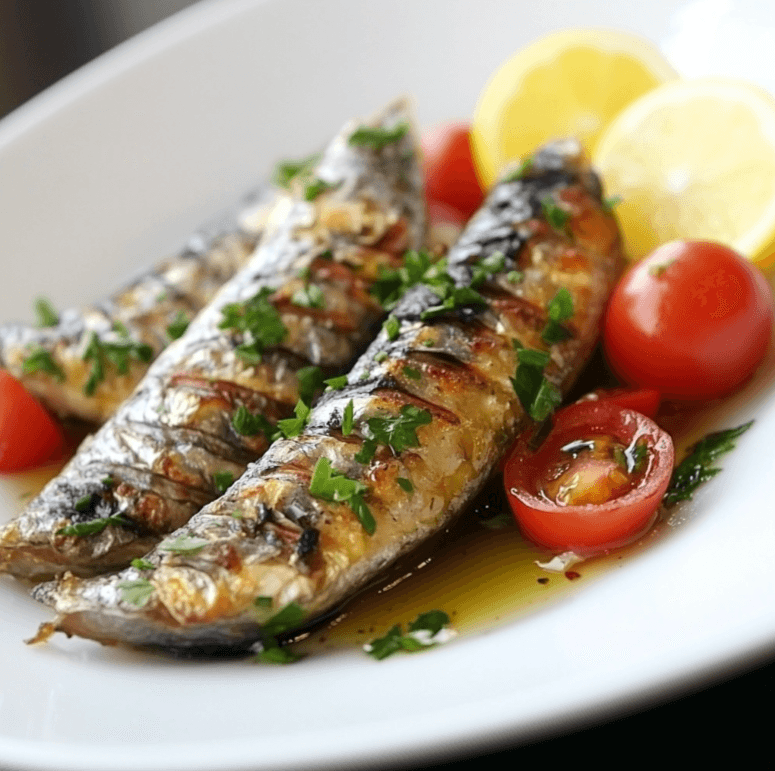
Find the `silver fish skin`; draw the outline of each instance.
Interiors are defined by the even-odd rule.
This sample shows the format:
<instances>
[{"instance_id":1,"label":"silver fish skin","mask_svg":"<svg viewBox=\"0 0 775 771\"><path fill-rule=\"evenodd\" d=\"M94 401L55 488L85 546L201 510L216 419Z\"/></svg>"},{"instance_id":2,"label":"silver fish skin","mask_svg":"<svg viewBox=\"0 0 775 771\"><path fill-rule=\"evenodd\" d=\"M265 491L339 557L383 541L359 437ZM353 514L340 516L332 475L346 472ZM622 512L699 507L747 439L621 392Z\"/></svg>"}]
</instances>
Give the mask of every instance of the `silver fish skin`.
<instances>
[{"instance_id":1,"label":"silver fish skin","mask_svg":"<svg viewBox=\"0 0 775 771\"><path fill-rule=\"evenodd\" d=\"M266 232L249 262L193 321L184 335L164 349L130 398L96 435L86 439L68 465L17 518L0 530L0 571L38 581L69 571L84 576L119 569L146 552L216 496L266 450L273 430L239 427L238 413L262 416L273 427L280 419L291 418L300 396L299 370L315 366L328 376L344 372L375 336L384 310L368 290L384 266L399 266L404 251L421 246L425 229L425 209L416 135L411 129L408 103L401 99L367 122L369 126L386 132L405 125L406 132L380 148L349 144L360 123L349 123L325 151L312 176L294 181L288 193L280 195L267 221ZM258 312L259 336L275 331L260 353L252 331L239 328L240 320L253 318ZM310 184L319 187L318 195L310 193ZM60 532L71 525L79 532ZM94 526L101 532L83 533Z\"/></svg>"},{"instance_id":2,"label":"silver fish skin","mask_svg":"<svg viewBox=\"0 0 775 771\"><path fill-rule=\"evenodd\" d=\"M59 417L80 419L95 424L103 424L132 392L151 363L171 340L170 329L193 317L211 301L221 286L247 262L261 234L265 216L276 193L267 185L245 202L236 216L221 220L195 234L178 254L159 263L109 297L85 308L63 310L56 325L39 327L18 323L0 325L0 366L22 382L27 390ZM93 389L87 386L94 362L83 359L93 334L108 343L147 346L142 356L130 355L125 373L110 364L104 368L104 376Z\"/></svg>"},{"instance_id":3,"label":"silver fish skin","mask_svg":"<svg viewBox=\"0 0 775 771\"><path fill-rule=\"evenodd\" d=\"M389 565L450 523L476 494L518 432L529 423L510 381L517 363L514 343L551 352L545 376L563 391L569 387L595 345L604 306L623 263L617 224L602 202L600 184L583 160L576 142L558 142L537 153L527 174L497 184L448 256L448 272L458 287L470 286L477 262L501 252L503 267L478 287L487 304L466 306L429 318L422 314L440 303L439 296L422 284L410 290L393 312L400 327L383 330L349 374L347 387L323 395L301 437L277 441L222 497L211 503L153 550L139 567L85 581L73 576L37 587L33 595L53 608L57 619L41 627L36 642L58 631L106 642L206 653L272 644L261 631L281 609L301 610L303 618L295 623L297 631L330 614ZM415 436L399 448L378 444L371 460L357 457L375 430L372 420L400 418L407 408L424 417L415 426ZM548 318L547 305L562 286L573 296L574 314L566 323L573 337L549 347L540 337ZM362 486L359 502L340 487L339 499L311 483L327 473L324 465ZM567 225L558 229L547 222L547 200L567 214ZM343 424L352 404L352 431ZM373 534L363 509L364 503L373 519Z\"/></svg>"}]
</instances>

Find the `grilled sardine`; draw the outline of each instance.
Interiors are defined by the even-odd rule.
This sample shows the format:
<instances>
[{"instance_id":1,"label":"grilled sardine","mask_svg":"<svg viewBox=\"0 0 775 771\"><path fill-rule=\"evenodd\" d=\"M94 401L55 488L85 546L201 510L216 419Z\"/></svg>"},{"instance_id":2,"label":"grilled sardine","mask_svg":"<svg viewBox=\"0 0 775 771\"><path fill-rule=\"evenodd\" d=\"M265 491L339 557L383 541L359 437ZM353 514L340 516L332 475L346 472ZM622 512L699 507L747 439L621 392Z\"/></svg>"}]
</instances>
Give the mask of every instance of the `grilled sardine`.
<instances>
[{"instance_id":1,"label":"grilled sardine","mask_svg":"<svg viewBox=\"0 0 775 771\"><path fill-rule=\"evenodd\" d=\"M599 180L583 163L576 142L560 142L538 151L527 171L513 173L495 187L449 254L445 273L432 266L396 306L380 334L348 375L347 385L322 397L301 437L277 441L226 494L203 509L136 565L117 574L84 581L72 576L35 588L34 596L55 608L57 620L42 627L38 640L57 630L106 642L179 649L247 648L275 633L277 613L299 616L285 630L306 626L333 610L393 561L451 522L489 477L503 451L531 420L524 410L536 407L525 394L518 397L513 382L521 348L549 361L540 376L544 393L567 389L596 343L603 308L622 264L617 224L602 202ZM561 335L547 310L559 293L572 299L572 315L560 314Z\"/></svg>"},{"instance_id":2,"label":"grilled sardine","mask_svg":"<svg viewBox=\"0 0 775 771\"><path fill-rule=\"evenodd\" d=\"M120 568L141 555L215 497L264 452L279 420L291 419L303 390L314 387L307 379L319 368L329 376L345 369L373 338L384 309L368 291L382 268L399 264L403 251L421 246L424 230L424 204L415 136L409 126L406 104L399 101L366 126L348 125L326 150L316 168L292 184L291 192L280 196L267 221L266 232L248 264L218 294L216 298L156 360L132 396L100 431L86 440L70 463L16 519L0 530L0 569L20 577L40 580L69 570L83 576Z\"/></svg>"},{"instance_id":3,"label":"grilled sardine","mask_svg":"<svg viewBox=\"0 0 775 771\"><path fill-rule=\"evenodd\" d=\"M235 218L196 234L179 254L155 266L107 299L83 309L67 309L49 320L50 326L37 327L21 324L0 325L0 365L21 381L30 392L61 417L75 417L94 423L102 423L114 414L119 405L129 396L150 365L169 342L182 334L190 320L212 299L223 284L243 266L254 249L263 227L264 215L274 197L274 191L267 187ZM101 363L97 361L99 345L114 358Z\"/></svg>"}]
</instances>

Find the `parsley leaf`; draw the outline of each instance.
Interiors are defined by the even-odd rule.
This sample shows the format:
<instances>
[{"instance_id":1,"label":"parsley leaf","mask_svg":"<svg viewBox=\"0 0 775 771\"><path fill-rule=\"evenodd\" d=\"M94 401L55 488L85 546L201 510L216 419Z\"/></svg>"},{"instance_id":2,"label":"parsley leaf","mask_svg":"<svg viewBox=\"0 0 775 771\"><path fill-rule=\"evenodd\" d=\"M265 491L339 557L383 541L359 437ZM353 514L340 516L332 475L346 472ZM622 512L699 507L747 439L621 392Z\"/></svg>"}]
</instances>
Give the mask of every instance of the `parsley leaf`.
<instances>
[{"instance_id":1,"label":"parsley leaf","mask_svg":"<svg viewBox=\"0 0 775 771\"><path fill-rule=\"evenodd\" d=\"M753 425L753 420L734 428L712 433L702 439L690 448L690 453L675 469L662 503L668 507L672 506L681 501L690 499L700 484L710 479L722 470L714 465L718 457L734 449L735 445L734 441Z\"/></svg>"},{"instance_id":2,"label":"parsley leaf","mask_svg":"<svg viewBox=\"0 0 775 771\"><path fill-rule=\"evenodd\" d=\"M64 372L54 360L50 351L41 347L32 351L22 362L22 371L26 374L31 374L37 372L43 372L50 375L59 382L64 382L65 378Z\"/></svg>"},{"instance_id":3,"label":"parsley leaf","mask_svg":"<svg viewBox=\"0 0 775 771\"><path fill-rule=\"evenodd\" d=\"M349 138L348 143L352 146L366 146L378 151L390 144L398 142L407 134L409 127L408 123L402 122L389 129L378 127L360 126Z\"/></svg>"},{"instance_id":4,"label":"parsley leaf","mask_svg":"<svg viewBox=\"0 0 775 771\"><path fill-rule=\"evenodd\" d=\"M284 419L277 422L277 427L281 435L286 438L292 438L301 435L308 421L312 409L303 401L299 400L293 409L296 417Z\"/></svg>"},{"instance_id":5,"label":"parsley leaf","mask_svg":"<svg viewBox=\"0 0 775 771\"><path fill-rule=\"evenodd\" d=\"M312 156L297 160L286 160L278 163L273 176L273 180L279 187L288 188L292 180L298 176L308 174L321 158L320 154L313 154Z\"/></svg>"},{"instance_id":6,"label":"parsley leaf","mask_svg":"<svg viewBox=\"0 0 775 771\"><path fill-rule=\"evenodd\" d=\"M232 417L232 426L237 433L243 436L253 436L259 433L263 433L267 440L271 442L276 431L276 427L266 418L260 414L252 414L244 405L240 405Z\"/></svg>"},{"instance_id":7,"label":"parsley leaf","mask_svg":"<svg viewBox=\"0 0 775 771\"><path fill-rule=\"evenodd\" d=\"M290 302L297 307L301 307L321 309L325 309L325 300L323 292L320 287L314 284L306 284L305 286L295 291L291 297Z\"/></svg>"},{"instance_id":8,"label":"parsley leaf","mask_svg":"<svg viewBox=\"0 0 775 771\"><path fill-rule=\"evenodd\" d=\"M101 517L84 522L73 524L63 527L56 531L56 535L84 537L100 533L110 525L125 527L132 524L129 520L119 515L112 515L114 516Z\"/></svg>"},{"instance_id":9,"label":"parsley leaf","mask_svg":"<svg viewBox=\"0 0 775 771\"><path fill-rule=\"evenodd\" d=\"M397 454L410 447L419 447L420 443L416 433L417 428L431 423L432 417L431 413L414 405L404 405L397 416L386 418L380 418L376 417L368 419L367 424L369 434L368 438L375 444L383 444L388 446ZM374 456L372 451L369 460ZM360 460L356 454L356 460Z\"/></svg>"},{"instance_id":10,"label":"parsley leaf","mask_svg":"<svg viewBox=\"0 0 775 771\"><path fill-rule=\"evenodd\" d=\"M171 323L166 327L167 334L171 340L178 340L186 331L191 320L184 310L179 310Z\"/></svg>"},{"instance_id":11,"label":"parsley leaf","mask_svg":"<svg viewBox=\"0 0 775 771\"><path fill-rule=\"evenodd\" d=\"M508 183L521 180L531 171L534 161L531 155L522 160L516 169L505 176L501 181L505 183Z\"/></svg>"},{"instance_id":12,"label":"parsley leaf","mask_svg":"<svg viewBox=\"0 0 775 771\"><path fill-rule=\"evenodd\" d=\"M147 604L154 592L154 588L148 579L137 579L135 580L119 582L117 587L121 590L122 600L138 607L143 607Z\"/></svg>"},{"instance_id":13,"label":"parsley leaf","mask_svg":"<svg viewBox=\"0 0 775 771\"><path fill-rule=\"evenodd\" d=\"M403 374L408 378L416 380L420 380L423 374L418 370L414 368L408 366L404 366L402 370Z\"/></svg>"},{"instance_id":14,"label":"parsley leaf","mask_svg":"<svg viewBox=\"0 0 775 771\"><path fill-rule=\"evenodd\" d=\"M59 315L50 301L43 297L39 297L35 300L34 307L38 322L37 326L42 328L49 327L54 327L58 325L59 321Z\"/></svg>"},{"instance_id":15,"label":"parsley leaf","mask_svg":"<svg viewBox=\"0 0 775 771\"><path fill-rule=\"evenodd\" d=\"M572 337L571 333L562 323L574 316L574 308L573 297L567 288L562 287L557 292L547 307L548 321L541 334L541 338L549 345L561 342Z\"/></svg>"},{"instance_id":16,"label":"parsley leaf","mask_svg":"<svg viewBox=\"0 0 775 771\"><path fill-rule=\"evenodd\" d=\"M89 377L84 387L84 393L88 396L92 396L100 382L104 381L106 368L109 364L114 366L118 374L123 375L128 373L131 359L145 363L150 362L153 357L153 350L149 345L130 340L125 326L119 322L115 322L112 328L123 338L117 342L104 341L93 331L82 356L82 361L92 361L92 366Z\"/></svg>"},{"instance_id":17,"label":"parsley leaf","mask_svg":"<svg viewBox=\"0 0 775 771\"><path fill-rule=\"evenodd\" d=\"M348 436L352 433L354 426L354 403L351 398L344 409L341 427L343 436Z\"/></svg>"},{"instance_id":18,"label":"parsley leaf","mask_svg":"<svg viewBox=\"0 0 775 771\"><path fill-rule=\"evenodd\" d=\"M195 554L202 550L209 542L205 539L183 534L171 539L163 541L159 546L159 549L164 551L181 554Z\"/></svg>"},{"instance_id":19,"label":"parsley leaf","mask_svg":"<svg viewBox=\"0 0 775 771\"><path fill-rule=\"evenodd\" d=\"M550 359L548 352L525 348L519 348L517 352L518 362L514 378L510 378L514 390L527 414L535 421L540 422L546 419L561 402L562 396L558 389L545 378L543 372Z\"/></svg>"},{"instance_id":20,"label":"parsley leaf","mask_svg":"<svg viewBox=\"0 0 775 771\"><path fill-rule=\"evenodd\" d=\"M130 563L132 567L138 570L150 570L155 569L155 565L149 561L142 558L135 558Z\"/></svg>"},{"instance_id":21,"label":"parsley leaf","mask_svg":"<svg viewBox=\"0 0 775 771\"><path fill-rule=\"evenodd\" d=\"M296 602L291 602L285 606L261 625L262 636L274 638L299 626L304 620L305 614L302 608Z\"/></svg>"},{"instance_id":22,"label":"parsley leaf","mask_svg":"<svg viewBox=\"0 0 775 771\"><path fill-rule=\"evenodd\" d=\"M249 363L257 363L261 361L262 355L267 347L279 344L287 336L287 331L276 309L269 300L274 290L265 286L252 298L244 302L227 304L222 309L222 318L218 328L231 330L243 334L243 342L236 349L236 354Z\"/></svg>"},{"instance_id":23,"label":"parsley leaf","mask_svg":"<svg viewBox=\"0 0 775 771\"><path fill-rule=\"evenodd\" d=\"M409 633L403 634L400 624L394 625L384 637L376 639L364 646L364 650L375 659L382 660L399 651L414 652L436 645L439 641L435 638L450 622L449 616L444 611L434 610L419 615L409 626Z\"/></svg>"},{"instance_id":24,"label":"parsley leaf","mask_svg":"<svg viewBox=\"0 0 775 771\"><path fill-rule=\"evenodd\" d=\"M329 389L334 390L340 390L346 386L348 381L347 375L341 375L324 380L324 382Z\"/></svg>"},{"instance_id":25,"label":"parsley leaf","mask_svg":"<svg viewBox=\"0 0 775 771\"><path fill-rule=\"evenodd\" d=\"M396 481L400 488L409 494L412 494L414 491L414 487L412 483L409 479L402 477L397 477Z\"/></svg>"},{"instance_id":26,"label":"parsley leaf","mask_svg":"<svg viewBox=\"0 0 775 771\"><path fill-rule=\"evenodd\" d=\"M304 197L306 201L313 201L323 192L336 188L342 183L339 182L335 183L331 183L319 178L315 178L304 187Z\"/></svg>"},{"instance_id":27,"label":"parsley leaf","mask_svg":"<svg viewBox=\"0 0 775 771\"><path fill-rule=\"evenodd\" d=\"M400 322L394 315L390 315L383 324L383 327L389 340L393 341L398 338L400 327Z\"/></svg>"},{"instance_id":28,"label":"parsley leaf","mask_svg":"<svg viewBox=\"0 0 775 771\"><path fill-rule=\"evenodd\" d=\"M267 647L257 653L254 659L257 663L280 664L287 664L294 663L302 658L302 655L293 651L287 647L282 647L276 645Z\"/></svg>"},{"instance_id":29,"label":"parsley leaf","mask_svg":"<svg viewBox=\"0 0 775 771\"><path fill-rule=\"evenodd\" d=\"M316 390L322 389L323 385L330 381L324 381L322 370L316 366L308 366L299 369L296 373L297 380L299 385L299 398L307 404L311 406Z\"/></svg>"},{"instance_id":30,"label":"parsley leaf","mask_svg":"<svg viewBox=\"0 0 775 771\"><path fill-rule=\"evenodd\" d=\"M569 212L560 207L549 195L541 201L542 210L545 218L552 228L559 231L564 230L571 216Z\"/></svg>"},{"instance_id":31,"label":"parsley leaf","mask_svg":"<svg viewBox=\"0 0 775 771\"><path fill-rule=\"evenodd\" d=\"M310 483L309 491L312 496L331 502L340 502L348 504L353 511L367 533L372 536L376 529L376 523L368 507L363 500L364 494L368 492L367 486L358 480L350 479L342 473L332 468L330 460L324 457L320 457L315 466Z\"/></svg>"},{"instance_id":32,"label":"parsley leaf","mask_svg":"<svg viewBox=\"0 0 775 771\"><path fill-rule=\"evenodd\" d=\"M224 494L229 487L234 483L234 476L231 471L225 470L227 471L217 471L213 473L213 484L216 491L220 495Z\"/></svg>"},{"instance_id":33,"label":"parsley leaf","mask_svg":"<svg viewBox=\"0 0 775 771\"><path fill-rule=\"evenodd\" d=\"M392 310L408 289L433 277L433 259L429 253L423 250L417 251L410 250L404 254L402 266L396 269L388 269L383 265L379 267L379 276L368 291L374 296L386 310Z\"/></svg>"}]
</instances>

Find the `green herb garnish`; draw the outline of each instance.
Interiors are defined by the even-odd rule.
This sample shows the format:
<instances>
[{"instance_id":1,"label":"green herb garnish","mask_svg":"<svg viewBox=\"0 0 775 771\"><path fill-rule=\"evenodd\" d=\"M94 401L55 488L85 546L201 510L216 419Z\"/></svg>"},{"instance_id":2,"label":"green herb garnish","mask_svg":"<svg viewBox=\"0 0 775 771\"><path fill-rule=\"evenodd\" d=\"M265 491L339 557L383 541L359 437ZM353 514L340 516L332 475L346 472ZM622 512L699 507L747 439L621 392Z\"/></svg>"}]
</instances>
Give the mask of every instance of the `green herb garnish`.
<instances>
[{"instance_id":1,"label":"green herb garnish","mask_svg":"<svg viewBox=\"0 0 775 771\"><path fill-rule=\"evenodd\" d=\"M279 163L276 168L273 178L274 182L279 186L284 188L288 188L292 180L297 177L308 174L320 160L321 154L314 154L309 157L297 160L286 160Z\"/></svg>"},{"instance_id":2,"label":"green herb garnish","mask_svg":"<svg viewBox=\"0 0 775 771\"><path fill-rule=\"evenodd\" d=\"M527 414L535 421L540 422L546 419L561 402L562 396L558 389L547 380L544 375L544 369L548 363L550 358L547 352L520 347L517 351L518 363L515 374L511 380L514 390Z\"/></svg>"},{"instance_id":3,"label":"green herb garnish","mask_svg":"<svg viewBox=\"0 0 775 771\"><path fill-rule=\"evenodd\" d=\"M294 663L304 657L287 647L281 647L276 645L274 646L266 647L257 653L254 658L255 662L269 664L287 664Z\"/></svg>"},{"instance_id":4,"label":"green herb garnish","mask_svg":"<svg viewBox=\"0 0 775 771\"><path fill-rule=\"evenodd\" d=\"M364 464L369 463L373 457L379 444L387 445L398 455L407 448L421 446L415 430L421 426L431 424L432 416L429 411L412 405L404 405L397 416L388 418L371 418L366 422L368 435L364 441L361 449L354 457L357 462Z\"/></svg>"},{"instance_id":5,"label":"green herb garnish","mask_svg":"<svg viewBox=\"0 0 775 771\"><path fill-rule=\"evenodd\" d=\"M319 178L315 178L315 179L306 184L304 190L304 197L306 201L313 201L322 193L337 187L342 183L331 183Z\"/></svg>"},{"instance_id":6,"label":"green herb garnish","mask_svg":"<svg viewBox=\"0 0 775 771\"><path fill-rule=\"evenodd\" d=\"M213 484L215 489L218 494L223 495L226 491L234 482L234 474L230 471L217 471L213 473Z\"/></svg>"},{"instance_id":7,"label":"green herb garnish","mask_svg":"<svg viewBox=\"0 0 775 771\"><path fill-rule=\"evenodd\" d=\"M129 520L119 515L102 517L79 523L66 526L56 531L57 535L84 537L97 534L103 531L110 525L125 527L132 524Z\"/></svg>"},{"instance_id":8,"label":"green herb garnish","mask_svg":"<svg viewBox=\"0 0 775 771\"><path fill-rule=\"evenodd\" d=\"M277 637L297 627L303 622L305 614L301 607L292 601L261 625L261 644L262 648L256 655L254 659L257 663L288 664L298 660L302 657L287 647L281 647L277 641ZM271 597L261 597L254 599L254 605L258 608L269 608L273 605Z\"/></svg>"},{"instance_id":9,"label":"green herb garnish","mask_svg":"<svg viewBox=\"0 0 775 771\"><path fill-rule=\"evenodd\" d=\"M304 621L305 614L302 608L296 602L291 602L285 606L261 625L262 637L268 637L275 638L280 635L297 627Z\"/></svg>"},{"instance_id":10,"label":"green herb garnish","mask_svg":"<svg viewBox=\"0 0 775 771\"><path fill-rule=\"evenodd\" d=\"M515 270L511 270L506 274L507 280L511 283L518 283L522 281L525 275L520 271Z\"/></svg>"},{"instance_id":11,"label":"green herb garnish","mask_svg":"<svg viewBox=\"0 0 775 771\"><path fill-rule=\"evenodd\" d=\"M564 230L570 218L570 213L561 208L549 195L541 201L542 210L545 218L552 228L559 231Z\"/></svg>"},{"instance_id":12,"label":"green herb garnish","mask_svg":"<svg viewBox=\"0 0 775 771\"><path fill-rule=\"evenodd\" d=\"M366 146L378 151L390 144L396 143L406 135L409 129L409 124L402 122L389 129L378 127L360 126L349 138L348 143L353 146Z\"/></svg>"},{"instance_id":13,"label":"green herb garnish","mask_svg":"<svg viewBox=\"0 0 775 771\"><path fill-rule=\"evenodd\" d=\"M281 420L277 422L277 427L281 435L286 438L291 438L300 436L307 424L312 409L303 401L299 400L294 408L295 417Z\"/></svg>"},{"instance_id":14,"label":"green herb garnish","mask_svg":"<svg viewBox=\"0 0 775 771\"><path fill-rule=\"evenodd\" d=\"M59 382L63 382L65 378L64 372L54 360L51 352L41 347L32 351L22 362L22 371L26 374L32 374L36 372L43 372L50 375Z\"/></svg>"},{"instance_id":15,"label":"green herb garnish","mask_svg":"<svg viewBox=\"0 0 775 771\"><path fill-rule=\"evenodd\" d=\"M243 341L236 349L236 354L249 363L257 363L261 361L263 353L267 347L279 344L287 336L287 331L276 309L269 300L274 290L265 286L252 298L245 302L228 304L222 308L222 319L218 328L231 330L243 334Z\"/></svg>"},{"instance_id":16,"label":"green herb garnish","mask_svg":"<svg viewBox=\"0 0 775 771\"><path fill-rule=\"evenodd\" d=\"M399 651L414 652L433 646L438 643L434 638L450 621L449 616L443 611L434 610L420 615L416 620L411 623L407 634L403 634L400 624L393 626L384 637L376 639L364 646L364 650L375 659L381 660Z\"/></svg>"},{"instance_id":17,"label":"green herb garnish","mask_svg":"<svg viewBox=\"0 0 775 771\"><path fill-rule=\"evenodd\" d=\"M299 390L299 398L308 405L311 405L316 392L323 387L324 383L329 383L323 379L323 372L318 366L308 366L299 369L296 374Z\"/></svg>"},{"instance_id":18,"label":"green herb garnish","mask_svg":"<svg viewBox=\"0 0 775 771\"><path fill-rule=\"evenodd\" d=\"M232 418L232 426L237 433L243 436L253 436L259 433L263 433L267 440L271 442L276 432L276 427L266 418L260 414L253 414L243 405L239 405Z\"/></svg>"},{"instance_id":19,"label":"green herb garnish","mask_svg":"<svg viewBox=\"0 0 775 771\"><path fill-rule=\"evenodd\" d=\"M34 308L37 318L37 326L42 328L58 326L59 321L59 315L50 301L46 298L42 297L38 297L34 303Z\"/></svg>"},{"instance_id":20,"label":"green herb garnish","mask_svg":"<svg viewBox=\"0 0 775 771\"><path fill-rule=\"evenodd\" d=\"M400 321L394 316L390 314L383 325L383 327L389 340L393 341L398 338L400 327Z\"/></svg>"},{"instance_id":21,"label":"green herb garnish","mask_svg":"<svg viewBox=\"0 0 775 771\"><path fill-rule=\"evenodd\" d=\"M400 488L409 494L414 493L414 487L412 483L409 479L402 477L397 477L396 481Z\"/></svg>"},{"instance_id":22,"label":"green herb garnish","mask_svg":"<svg viewBox=\"0 0 775 771\"><path fill-rule=\"evenodd\" d=\"M92 396L100 382L104 380L106 367L110 364L114 366L119 375L128 374L131 359L145 363L150 362L153 357L153 349L149 345L130 340L126 327L119 322L115 322L113 328L122 339L116 342L103 341L96 333L92 332L86 348L82 356L82 361L91 361L92 365L89 377L84 387L84 393L88 396Z\"/></svg>"},{"instance_id":23,"label":"green herb garnish","mask_svg":"<svg viewBox=\"0 0 775 771\"><path fill-rule=\"evenodd\" d=\"M323 292L320 287L314 284L306 284L305 286L295 291L291 297L290 303L299 307L325 309L325 300Z\"/></svg>"},{"instance_id":24,"label":"green herb garnish","mask_svg":"<svg viewBox=\"0 0 775 771\"><path fill-rule=\"evenodd\" d=\"M130 566L138 570L151 570L155 569L155 565L149 561L141 558L136 558L131 561Z\"/></svg>"},{"instance_id":25,"label":"green herb garnish","mask_svg":"<svg viewBox=\"0 0 775 771\"><path fill-rule=\"evenodd\" d=\"M367 486L361 482L347 477L342 473L332 468L329 458L321 457L317 462L313 471L309 491L312 496L328 501L346 503L353 511L367 533L372 536L376 529L376 523L368 507L363 500L363 496L368 492Z\"/></svg>"},{"instance_id":26,"label":"green herb garnish","mask_svg":"<svg viewBox=\"0 0 775 771\"><path fill-rule=\"evenodd\" d=\"M121 589L122 600L138 607L142 607L146 605L154 592L154 588L148 579L135 579L137 580L118 582L118 588Z\"/></svg>"},{"instance_id":27,"label":"green herb garnish","mask_svg":"<svg viewBox=\"0 0 775 771\"><path fill-rule=\"evenodd\" d=\"M334 390L340 390L346 386L348 381L347 375L341 375L324 380L324 382L329 389Z\"/></svg>"},{"instance_id":28,"label":"green herb garnish","mask_svg":"<svg viewBox=\"0 0 775 771\"><path fill-rule=\"evenodd\" d=\"M259 596L254 599L253 603L256 607L261 608L265 608L267 609L273 607L273 600L271 596Z\"/></svg>"},{"instance_id":29,"label":"green herb garnish","mask_svg":"<svg viewBox=\"0 0 775 771\"><path fill-rule=\"evenodd\" d=\"M354 403L351 398L344 409L341 427L343 436L348 436L352 433L354 426Z\"/></svg>"},{"instance_id":30,"label":"green herb garnish","mask_svg":"<svg viewBox=\"0 0 775 771\"><path fill-rule=\"evenodd\" d=\"M183 534L172 539L166 540L159 545L159 549L169 552L181 554L195 554L201 551L210 542L205 539Z\"/></svg>"},{"instance_id":31,"label":"green herb garnish","mask_svg":"<svg viewBox=\"0 0 775 771\"><path fill-rule=\"evenodd\" d=\"M391 310L411 287L431 279L435 273L433 269L434 263L430 254L422 250L418 251L409 250L404 254L402 266L396 269L389 269L384 266L379 266L379 276L372 286L369 291L382 305L385 310Z\"/></svg>"},{"instance_id":32,"label":"green herb garnish","mask_svg":"<svg viewBox=\"0 0 775 771\"><path fill-rule=\"evenodd\" d=\"M700 484L710 479L722 470L714 465L717 458L735 448L735 440L753 425L753 420L737 427L709 434L691 447L689 455L680 463L674 471L666 493L663 499L663 504L668 507L672 506L681 501L690 499Z\"/></svg>"},{"instance_id":33,"label":"green herb garnish","mask_svg":"<svg viewBox=\"0 0 775 771\"><path fill-rule=\"evenodd\" d=\"M421 379L422 373L418 370L414 368L408 366L404 366L402 370L403 374L408 378L412 379L417 380Z\"/></svg>"},{"instance_id":34,"label":"green herb garnish","mask_svg":"<svg viewBox=\"0 0 775 771\"><path fill-rule=\"evenodd\" d=\"M190 322L190 318L184 310L179 310L171 323L166 327L167 334L171 340L178 340L186 331Z\"/></svg>"},{"instance_id":35,"label":"green herb garnish","mask_svg":"<svg viewBox=\"0 0 775 771\"><path fill-rule=\"evenodd\" d=\"M505 176L501 181L505 183L508 183L521 180L531 171L534 161L532 156L528 156L522 160L516 169Z\"/></svg>"},{"instance_id":36,"label":"green herb garnish","mask_svg":"<svg viewBox=\"0 0 775 771\"><path fill-rule=\"evenodd\" d=\"M617 194L604 198L602 202L603 208L606 212L611 213L614 209L617 206L621 203L623 199L621 195Z\"/></svg>"},{"instance_id":37,"label":"green herb garnish","mask_svg":"<svg viewBox=\"0 0 775 771\"><path fill-rule=\"evenodd\" d=\"M574 315L574 308L573 297L567 288L563 287L559 289L547 307L548 321L541 334L541 338L549 345L559 343L572 337L571 332L562 324Z\"/></svg>"}]
</instances>

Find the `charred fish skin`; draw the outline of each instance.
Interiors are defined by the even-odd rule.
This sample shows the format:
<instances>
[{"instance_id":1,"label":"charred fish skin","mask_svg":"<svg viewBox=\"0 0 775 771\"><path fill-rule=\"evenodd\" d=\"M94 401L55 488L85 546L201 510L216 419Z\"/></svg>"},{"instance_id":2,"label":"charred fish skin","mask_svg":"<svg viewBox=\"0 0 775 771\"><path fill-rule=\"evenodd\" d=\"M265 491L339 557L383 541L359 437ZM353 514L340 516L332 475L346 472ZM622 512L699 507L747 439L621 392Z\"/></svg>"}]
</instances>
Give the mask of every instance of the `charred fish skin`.
<instances>
[{"instance_id":1,"label":"charred fish skin","mask_svg":"<svg viewBox=\"0 0 775 771\"><path fill-rule=\"evenodd\" d=\"M17 518L0 530L0 570L31 580L45 580L68 570L83 577L121 568L140 556L214 498L264 452L279 420L292 417L301 393L300 377L316 366L329 376L346 370L374 337L384 310L368 290L384 266L399 265L403 251L421 246L426 226L416 134L409 128L409 106L401 99L367 123L369 131L386 134L400 128L393 141L375 147L349 143L361 124L349 123L327 149L312 176L295 181L288 192L280 195L268 218L262 241L247 264L191 323L185 334L162 352L131 396L95 436L87 439L68 465Z\"/></svg>"},{"instance_id":2,"label":"charred fish skin","mask_svg":"<svg viewBox=\"0 0 775 771\"><path fill-rule=\"evenodd\" d=\"M23 383L26 388L53 412L64 418L74 418L97 424L106 421L130 394L147 370L150 363L204 306L211 301L220 287L246 263L262 232L264 218L277 192L267 185L245 200L236 215L223 218L193 235L179 254L164 260L139 276L113 295L86 308L63 310L51 326L39 327L17 323L0 326L0 365ZM89 383L95 361L88 354L93 335L105 345L127 348L126 367L106 366L99 382Z\"/></svg>"},{"instance_id":3,"label":"charred fish skin","mask_svg":"<svg viewBox=\"0 0 775 771\"><path fill-rule=\"evenodd\" d=\"M262 642L262 631L280 609L298 606L304 627L337 607L391 563L452 521L488 478L505 448L529 421L512 385L519 345L549 353L546 379L567 390L596 341L604 305L623 263L617 224L602 202L599 181L583 163L577 143L554 143L535 155L530 171L498 183L448 256L448 274L460 289L476 284L483 301L437 310L442 297L425 284L410 290L392 313L393 317L351 371L345 388L327 392L317 405L302 436L278 441L220 498L208 505L136 565L118 574L84 581L72 576L35 588L35 597L53 607L57 620L41 628L38 641L57 630L105 642L180 650L244 649ZM543 339L548 305L562 287L573 297L573 316L565 323L572 337L550 345ZM474 277L488 257L491 270L484 279ZM565 216L551 217L555 205Z\"/></svg>"}]
</instances>

